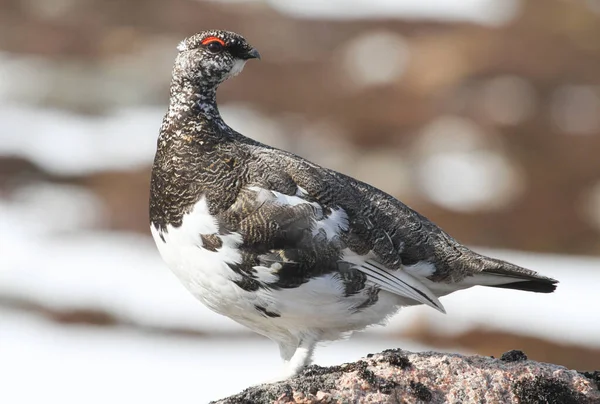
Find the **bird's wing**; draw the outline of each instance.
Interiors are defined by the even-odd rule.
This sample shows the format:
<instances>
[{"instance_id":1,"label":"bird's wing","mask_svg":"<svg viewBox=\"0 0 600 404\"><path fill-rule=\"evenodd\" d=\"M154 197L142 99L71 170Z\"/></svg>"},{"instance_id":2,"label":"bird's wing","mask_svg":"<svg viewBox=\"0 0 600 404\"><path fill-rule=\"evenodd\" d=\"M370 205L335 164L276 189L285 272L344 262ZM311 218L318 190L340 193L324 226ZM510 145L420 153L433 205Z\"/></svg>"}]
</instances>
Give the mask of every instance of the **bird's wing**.
<instances>
[{"instance_id":1,"label":"bird's wing","mask_svg":"<svg viewBox=\"0 0 600 404\"><path fill-rule=\"evenodd\" d=\"M240 271L270 287L296 287L314 278L329 273L340 273L342 277L351 282L362 279L386 291L430 306L442 312L444 308L435 295L416 277L404 270L399 261L396 268L387 267L374 244L386 244L387 248L394 249L392 240L382 232L375 231L365 232L364 221L350 215L343 207L333 204L324 204L300 186L294 194L287 194L263 187L251 186L244 190L223 217L226 221L237 224L235 230L241 233L244 241L241 246L243 259ZM361 251L365 245L371 245L370 251ZM365 242L364 238L372 238Z\"/></svg>"},{"instance_id":2,"label":"bird's wing","mask_svg":"<svg viewBox=\"0 0 600 404\"><path fill-rule=\"evenodd\" d=\"M368 279L379 286L382 289L397 295L411 299L415 301L429 306L443 313L446 313L443 306L435 294L420 280L402 268L394 270L391 270L385 267L374 258L367 258L350 253L344 255L344 260L352 262L362 272L366 274Z\"/></svg>"},{"instance_id":3,"label":"bird's wing","mask_svg":"<svg viewBox=\"0 0 600 404\"><path fill-rule=\"evenodd\" d=\"M241 191L236 201L229 209L220 215L221 224L230 231L239 233L243 236L240 247L242 258L238 271L272 288L292 288L297 287L313 278L338 271L338 261L342 247L340 235L347 227L347 221L339 212L326 210L319 204L300 192L294 195L286 194L270 189L266 186L251 186Z\"/></svg>"}]
</instances>

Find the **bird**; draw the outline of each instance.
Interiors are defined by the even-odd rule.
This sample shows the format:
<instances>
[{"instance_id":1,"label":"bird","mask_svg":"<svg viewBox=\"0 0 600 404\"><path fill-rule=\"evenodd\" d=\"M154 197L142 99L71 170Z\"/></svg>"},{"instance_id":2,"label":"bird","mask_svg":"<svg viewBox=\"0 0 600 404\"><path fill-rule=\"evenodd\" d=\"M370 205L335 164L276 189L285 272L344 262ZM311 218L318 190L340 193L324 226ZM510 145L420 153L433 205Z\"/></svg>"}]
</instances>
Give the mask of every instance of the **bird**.
<instances>
[{"instance_id":1,"label":"bird","mask_svg":"<svg viewBox=\"0 0 600 404\"><path fill-rule=\"evenodd\" d=\"M240 73L247 61L261 58L259 52L237 33L221 30L207 30L188 37L180 43L172 72L169 106L160 127L150 186L150 230L162 258L185 287L209 309L227 317L276 342L284 365L279 380L298 376L311 362L317 343L343 338L373 325L383 324L402 307L423 304L445 314L440 297L475 285L543 293L554 292L558 281L513 264L476 253L456 240L431 221L392 196L366 183L311 162L295 154L263 144L245 136L228 126L220 115L216 100L217 89L222 82Z\"/></svg>"}]
</instances>

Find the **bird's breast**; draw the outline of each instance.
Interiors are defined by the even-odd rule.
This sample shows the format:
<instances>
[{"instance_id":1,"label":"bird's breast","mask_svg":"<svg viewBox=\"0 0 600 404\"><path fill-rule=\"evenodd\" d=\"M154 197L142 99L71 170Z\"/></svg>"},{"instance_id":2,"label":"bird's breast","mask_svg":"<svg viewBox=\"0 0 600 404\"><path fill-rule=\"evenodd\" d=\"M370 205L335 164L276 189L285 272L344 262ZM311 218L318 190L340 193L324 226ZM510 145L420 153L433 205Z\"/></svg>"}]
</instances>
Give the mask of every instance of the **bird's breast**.
<instances>
[{"instance_id":1,"label":"bird's breast","mask_svg":"<svg viewBox=\"0 0 600 404\"><path fill-rule=\"evenodd\" d=\"M227 307L234 308L239 306L240 296L245 293L235 282L241 277L230 267L241 260L240 246L243 237L238 233L229 232L225 234L220 231L218 222L214 216L210 214L207 203L205 198L201 198L188 213L184 214L179 225L168 224L162 228L152 223L151 232L160 254L163 259L185 287L211 309L223 314L227 314Z\"/></svg>"}]
</instances>

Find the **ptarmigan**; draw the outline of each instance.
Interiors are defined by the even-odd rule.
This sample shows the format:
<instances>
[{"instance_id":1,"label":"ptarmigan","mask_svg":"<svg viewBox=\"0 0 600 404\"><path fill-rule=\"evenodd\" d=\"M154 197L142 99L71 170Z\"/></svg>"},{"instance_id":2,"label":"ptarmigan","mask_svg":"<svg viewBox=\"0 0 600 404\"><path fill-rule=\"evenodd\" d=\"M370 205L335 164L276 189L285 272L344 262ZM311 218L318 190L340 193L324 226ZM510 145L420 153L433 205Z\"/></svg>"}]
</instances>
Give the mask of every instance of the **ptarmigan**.
<instances>
[{"instance_id":1,"label":"ptarmigan","mask_svg":"<svg viewBox=\"0 0 600 404\"><path fill-rule=\"evenodd\" d=\"M557 281L509 263L477 254L455 240L429 220L386 193L345 175L319 166L293 154L270 147L245 137L228 126L221 118L216 103L216 91L219 84L240 72L247 60L261 57L240 34L212 29L184 39L179 45L170 90L170 105L162 123L152 172L150 206L151 231L161 256L189 291L209 308L238 322L276 342L285 365L284 379L296 375L310 362L316 343L325 340L335 340L353 331L384 322L402 306L425 304L444 313L439 296L477 285L546 293L554 291Z\"/></svg>"}]
</instances>

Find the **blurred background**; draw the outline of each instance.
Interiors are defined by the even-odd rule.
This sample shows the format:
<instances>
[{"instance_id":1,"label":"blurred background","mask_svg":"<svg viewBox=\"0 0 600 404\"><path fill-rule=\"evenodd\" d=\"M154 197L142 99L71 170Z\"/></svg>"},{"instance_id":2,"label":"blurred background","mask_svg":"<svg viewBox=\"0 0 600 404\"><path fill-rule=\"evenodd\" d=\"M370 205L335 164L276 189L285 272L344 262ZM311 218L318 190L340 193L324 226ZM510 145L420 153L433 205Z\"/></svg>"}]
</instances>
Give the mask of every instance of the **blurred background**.
<instances>
[{"instance_id":1,"label":"blurred background","mask_svg":"<svg viewBox=\"0 0 600 404\"><path fill-rule=\"evenodd\" d=\"M198 0L0 0L0 361L0 402L25 403L61 398L62 402L165 402L198 403L232 394L276 375L280 366L276 345L209 311L193 299L163 264L150 237L147 208L149 177L159 125L168 102L170 71L180 39L203 29L218 28L239 32L261 51L262 61L249 63L242 75L224 84L218 94L222 114L231 127L253 138L290 151L372 184L401 199L471 247L560 279L556 294L540 295L515 291L475 288L443 299L447 316L422 307L404 309L389 324L318 349L315 362L324 365L350 361L385 348L428 349L498 356L509 349L522 349L532 358L582 370L600 369L600 157L600 0L347 0L313 1L291 0L204 1Z\"/></svg>"}]
</instances>

